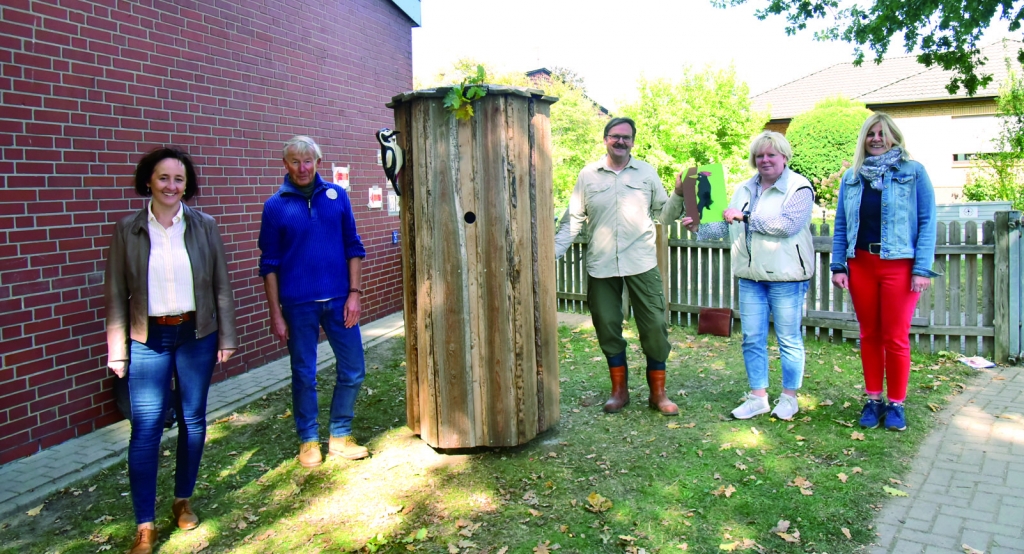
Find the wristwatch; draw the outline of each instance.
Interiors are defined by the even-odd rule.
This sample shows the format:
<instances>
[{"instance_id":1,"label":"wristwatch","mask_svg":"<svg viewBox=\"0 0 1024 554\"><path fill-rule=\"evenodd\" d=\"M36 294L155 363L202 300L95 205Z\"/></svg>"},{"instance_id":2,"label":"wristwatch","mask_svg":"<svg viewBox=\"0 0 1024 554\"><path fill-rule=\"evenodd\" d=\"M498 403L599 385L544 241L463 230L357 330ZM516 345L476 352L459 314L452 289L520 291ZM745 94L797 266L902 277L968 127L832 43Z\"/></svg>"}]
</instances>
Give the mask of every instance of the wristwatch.
<instances>
[{"instance_id":1,"label":"wristwatch","mask_svg":"<svg viewBox=\"0 0 1024 554\"><path fill-rule=\"evenodd\" d=\"M741 213L743 214L742 221L745 223L749 223L749 219L750 213L749 211L745 211Z\"/></svg>"}]
</instances>

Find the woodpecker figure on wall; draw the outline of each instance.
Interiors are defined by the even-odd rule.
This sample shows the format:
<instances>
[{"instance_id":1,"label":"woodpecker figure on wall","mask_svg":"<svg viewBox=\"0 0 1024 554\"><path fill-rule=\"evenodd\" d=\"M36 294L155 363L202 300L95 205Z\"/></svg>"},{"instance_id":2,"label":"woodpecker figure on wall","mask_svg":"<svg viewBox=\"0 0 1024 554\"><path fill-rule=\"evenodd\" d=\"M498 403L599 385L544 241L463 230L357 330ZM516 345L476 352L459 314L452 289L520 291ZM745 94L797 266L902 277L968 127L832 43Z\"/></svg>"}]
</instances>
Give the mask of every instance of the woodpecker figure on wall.
<instances>
[{"instance_id":1,"label":"woodpecker figure on wall","mask_svg":"<svg viewBox=\"0 0 1024 554\"><path fill-rule=\"evenodd\" d=\"M404 155L402 149L397 143L396 135L400 133L387 128L383 128L375 134L377 139L381 146L381 159L386 176L391 183L397 195L401 195L398 177L404 162Z\"/></svg>"}]
</instances>

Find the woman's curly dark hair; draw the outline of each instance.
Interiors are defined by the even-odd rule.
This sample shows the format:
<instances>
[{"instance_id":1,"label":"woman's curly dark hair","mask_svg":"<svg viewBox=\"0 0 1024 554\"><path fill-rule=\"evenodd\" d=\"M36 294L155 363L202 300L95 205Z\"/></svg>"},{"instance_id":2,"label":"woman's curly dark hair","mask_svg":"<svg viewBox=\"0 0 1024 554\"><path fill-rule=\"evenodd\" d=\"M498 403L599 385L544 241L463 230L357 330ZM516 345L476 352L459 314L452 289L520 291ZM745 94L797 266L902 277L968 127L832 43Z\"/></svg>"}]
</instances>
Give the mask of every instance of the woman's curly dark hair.
<instances>
[{"instance_id":1,"label":"woman's curly dark hair","mask_svg":"<svg viewBox=\"0 0 1024 554\"><path fill-rule=\"evenodd\" d=\"M149 184L156 166L165 159L171 158L179 160L184 166L186 174L186 184L183 199L190 200L198 191L199 185L194 163L188 153L182 150L171 147L162 147L150 151L141 159L136 168L134 177L135 183L135 189L140 196L148 197L152 195Z\"/></svg>"}]
</instances>

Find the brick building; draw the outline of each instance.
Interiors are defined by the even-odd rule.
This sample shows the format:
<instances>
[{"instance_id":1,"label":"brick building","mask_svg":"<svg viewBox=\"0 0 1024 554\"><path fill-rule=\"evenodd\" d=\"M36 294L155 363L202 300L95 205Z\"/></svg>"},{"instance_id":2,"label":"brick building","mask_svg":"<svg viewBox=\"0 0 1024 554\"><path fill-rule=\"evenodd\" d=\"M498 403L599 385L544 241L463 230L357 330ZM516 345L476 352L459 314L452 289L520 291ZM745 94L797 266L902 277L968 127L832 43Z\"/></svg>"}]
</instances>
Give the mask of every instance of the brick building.
<instances>
[{"instance_id":1,"label":"brick building","mask_svg":"<svg viewBox=\"0 0 1024 554\"><path fill-rule=\"evenodd\" d=\"M314 136L324 149L323 174L329 180L332 165L348 166L357 223L368 253L364 266L363 322L401 310L399 247L391 241L400 219L387 208L368 208L369 188L385 185L373 132L394 122L386 103L394 95L412 88L411 28L419 23L420 0L215 0L4 0L0 36L0 316L0 465L120 420L111 392L114 378L107 369L102 289L105 254L114 221L146 204L132 189L132 171L141 154L159 145L182 145L199 164L200 192L189 204L217 218L226 244L235 294L241 349L213 375L216 382L286 355L286 350L268 332L265 297L257 269L257 239L263 201L277 190L285 173L280 160L280 144L295 133Z\"/></svg>"}]
</instances>

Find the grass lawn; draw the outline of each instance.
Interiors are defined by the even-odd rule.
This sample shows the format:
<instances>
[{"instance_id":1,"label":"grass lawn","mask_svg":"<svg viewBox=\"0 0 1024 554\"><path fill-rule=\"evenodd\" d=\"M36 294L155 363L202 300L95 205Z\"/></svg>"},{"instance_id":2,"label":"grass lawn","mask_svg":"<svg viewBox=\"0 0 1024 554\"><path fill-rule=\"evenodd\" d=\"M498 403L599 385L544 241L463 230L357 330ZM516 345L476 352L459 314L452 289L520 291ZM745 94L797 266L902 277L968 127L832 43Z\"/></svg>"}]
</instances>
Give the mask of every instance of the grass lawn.
<instances>
[{"instance_id":1,"label":"grass lawn","mask_svg":"<svg viewBox=\"0 0 1024 554\"><path fill-rule=\"evenodd\" d=\"M935 419L933 413L970 379L970 370L961 364L915 353L907 407L908 431L860 430L856 424L863 401L858 353L851 345L807 342L807 367L799 414L791 422L771 420L767 414L741 422L727 416L747 390L739 339L695 337L693 328L671 328L673 352L668 364L669 394L681 407L681 417L665 418L647 408L642 358L631 326L629 356L633 402L619 415L604 415L600 409L609 389L606 366L591 328L560 327L561 419L556 427L524 446L443 454L429 448L405 427L404 344L398 337L367 351L368 375L357 408L355 435L373 451L373 458L357 462L331 460L315 470L303 470L294 459L298 446L290 413L290 389L281 390L210 426L208 443L193 504L202 524L195 531L179 532L170 522L174 445L165 443L158 492L159 552L397 552L478 553L750 551L850 553L873 541L872 520L888 494L902 492L900 480ZM36 516L20 513L0 523L0 553L125 552L135 532L125 462L49 497ZM773 344L771 396L777 395L781 379L777 351ZM331 372L323 373L321 386L328 391ZM322 416L330 394L321 394Z\"/></svg>"}]
</instances>

